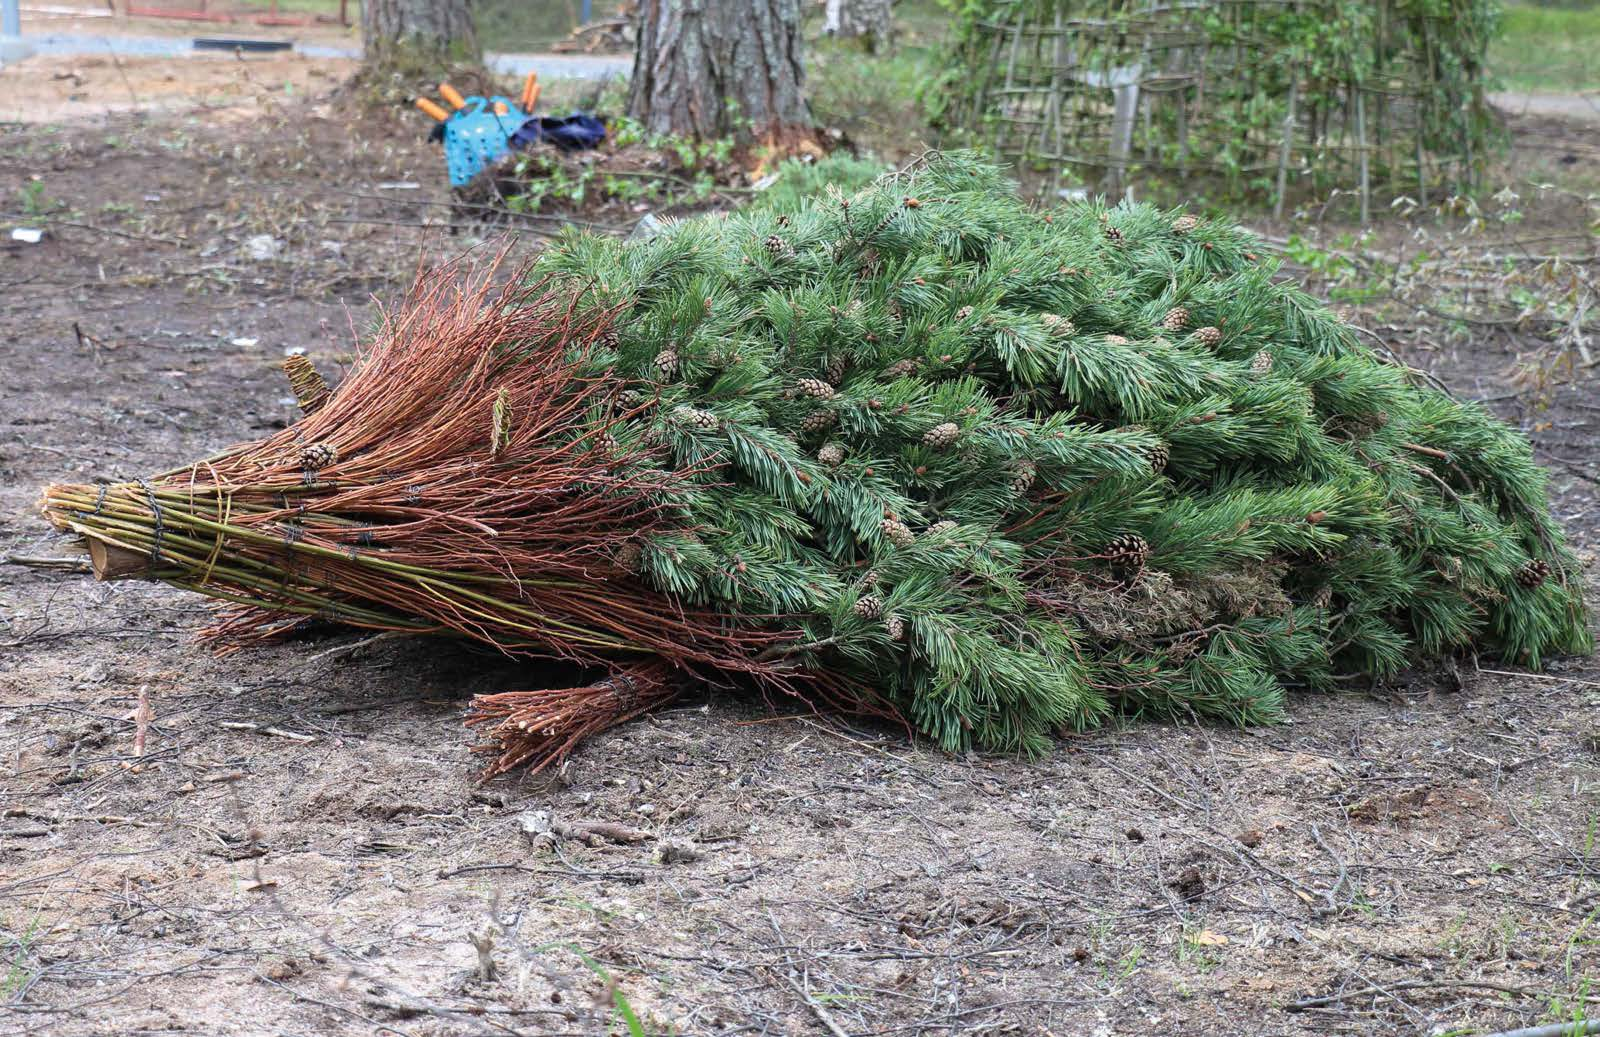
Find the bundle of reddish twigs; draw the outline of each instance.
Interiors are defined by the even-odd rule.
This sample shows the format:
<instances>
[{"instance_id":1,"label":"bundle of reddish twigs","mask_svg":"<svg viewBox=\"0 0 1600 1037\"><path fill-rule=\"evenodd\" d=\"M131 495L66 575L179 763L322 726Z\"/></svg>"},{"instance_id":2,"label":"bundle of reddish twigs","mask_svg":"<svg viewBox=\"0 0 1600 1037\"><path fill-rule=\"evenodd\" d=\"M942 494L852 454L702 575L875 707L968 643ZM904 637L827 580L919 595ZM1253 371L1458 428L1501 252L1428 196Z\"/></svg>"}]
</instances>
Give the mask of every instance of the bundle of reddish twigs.
<instances>
[{"instance_id":1,"label":"bundle of reddish twigs","mask_svg":"<svg viewBox=\"0 0 1600 1037\"><path fill-rule=\"evenodd\" d=\"M579 373L582 354L606 336L610 314L576 308L572 292L518 275L494 289L498 263L471 275L449 270L422 279L336 392L328 392L303 361L287 364L307 417L276 434L149 480L113 486L54 485L44 495L50 520L89 539L100 575L154 577L231 603L207 633L229 648L276 636L316 619L371 629L460 635L511 653L559 657L582 664L624 663L609 680L588 687L491 695L478 698L469 722L492 735L490 775L524 764L537 769L563 756L580 738L636 715L678 693L684 673L706 678L746 675L767 686L788 688L798 675L782 663L783 646L794 637L685 607L641 583L625 560L648 535L673 526L674 474L649 462L651 447L621 445L608 430L633 412L620 400L621 380Z\"/></svg>"}]
</instances>

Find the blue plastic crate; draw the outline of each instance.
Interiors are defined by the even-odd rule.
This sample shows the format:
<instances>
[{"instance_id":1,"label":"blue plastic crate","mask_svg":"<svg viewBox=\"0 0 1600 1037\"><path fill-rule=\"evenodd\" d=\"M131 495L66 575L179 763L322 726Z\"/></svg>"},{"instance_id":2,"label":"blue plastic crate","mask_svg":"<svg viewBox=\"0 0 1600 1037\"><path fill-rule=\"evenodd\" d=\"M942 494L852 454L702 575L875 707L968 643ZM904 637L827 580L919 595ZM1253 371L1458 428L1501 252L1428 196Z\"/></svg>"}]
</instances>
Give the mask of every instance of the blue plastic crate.
<instances>
[{"instance_id":1,"label":"blue plastic crate","mask_svg":"<svg viewBox=\"0 0 1600 1037\"><path fill-rule=\"evenodd\" d=\"M489 98L473 96L465 98L466 106L453 113L444 125L444 150L451 184L455 187L464 186L486 167L497 161L510 151L510 139L531 119L513 103L501 96ZM507 108L506 115L497 114L493 108L497 101Z\"/></svg>"}]
</instances>

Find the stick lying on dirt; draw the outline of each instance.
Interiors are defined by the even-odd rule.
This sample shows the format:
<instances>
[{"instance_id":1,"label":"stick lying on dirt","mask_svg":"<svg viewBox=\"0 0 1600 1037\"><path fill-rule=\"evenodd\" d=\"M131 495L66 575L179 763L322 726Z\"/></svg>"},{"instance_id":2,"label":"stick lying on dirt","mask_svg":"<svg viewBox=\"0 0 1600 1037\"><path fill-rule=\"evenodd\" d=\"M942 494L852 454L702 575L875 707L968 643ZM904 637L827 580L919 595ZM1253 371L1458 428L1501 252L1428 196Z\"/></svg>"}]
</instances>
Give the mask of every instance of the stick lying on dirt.
<instances>
[{"instance_id":1,"label":"stick lying on dirt","mask_svg":"<svg viewBox=\"0 0 1600 1037\"><path fill-rule=\"evenodd\" d=\"M1550 1024L1488 1034L1484 1037L1585 1037L1592 1034L1600 1034L1600 1019Z\"/></svg>"},{"instance_id":2,"label":"stick lying on dirt","mask_svg":"<svg viewBox=\"0 0 1600 1037\"><path fill-rule=\"evenodd\" d=\"M585 821L565 822L542 810L535 810L521 816L519 822L523 832L537 849L563 839L578 841L595 847L606 841L625 844L645 842L656 838L651 833L616 823L603 821Z\"/></svg>"},{"instance_id":3,"label":"stick lying on dirt","mask_svg":"<svg viewBox=\"0 0 1600 1037\"><path fill-rule=\"evenodd\" d=\"M1404 980L1385 986L1374 985L1358 989L1304 999L1286 1004L1283 1009L1288 1012L1299 1012L1326 1005L1339 1003L1360 997L1377 994L1392 994L1399 991L1436 988L1477 988L1524 996L1544 996L1541 991L1484 981L1462 980Z\"/></svg>"}]
</instances>

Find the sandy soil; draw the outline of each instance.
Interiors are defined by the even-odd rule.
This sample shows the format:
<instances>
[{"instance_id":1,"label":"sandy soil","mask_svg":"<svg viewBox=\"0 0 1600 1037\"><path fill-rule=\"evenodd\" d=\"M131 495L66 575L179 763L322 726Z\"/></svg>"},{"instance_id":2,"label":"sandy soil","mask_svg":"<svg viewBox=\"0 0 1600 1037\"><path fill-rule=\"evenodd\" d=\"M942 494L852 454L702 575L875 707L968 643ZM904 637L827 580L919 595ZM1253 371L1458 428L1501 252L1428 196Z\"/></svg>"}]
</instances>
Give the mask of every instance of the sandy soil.
<instances>
[{"instance_id":1,"label":"sandy soil","mask_svg":"<svg viewBox=\"0 0 1600 1037\"><path fill-rule=\"evenodd\" d=\"M154 585L104 583L35 561L63 552L32 506L47 481L133 478L284 423L294 412L276 367L286 347L303 346L327 370L419 259L471 243L442 224L442 165L409 121L349 134L335 109L281 101L186 115L115 116L72 128L0 127L0 187L8 225L50 217L41 245L0 242L0 615L0 951L0 1032L40 1034L555 1034L646 1033L1366 1035L1478 1033L1595 1011L1600 929L1600 665L1576 659L1531 676L1483 660L1395 687L1295 699L1292 724L1264 730L1131 725L1065 741L1043 761L949 755L790 704L692 700L593 740L556 776L478 784L460 709L470 692L529 685L539 674L456 645L348 637L302 641L216 659L191 639L207 613L200 600ZM1558 510L1585 552L1600 538L1592 381L1554 387L1537 413L1504 380L1520 342L1508 334L1441 349L1420 334L1397 343L1406 356L1530 428L1555 469ZM547 825L609 822L611 838L529 839ZM133 746L141 696L154 711L142 757Z\"/></svg>"},{"instance_id":2,"label":"sandy soil","mask_svg":"<svg viewBox=\"0 0 1600 1037\"><path fill-rule=\"evenodd\" d=\"M321 95L353 73L359 62L349 59L310 59L293 55L222 54L179 58L66 55L37 55L24 62L0 68L0 122L44 124L85 121L115 113L158 110L191 111L252 104L269 97L290 101Z\"/></svg>"}]
</instances>

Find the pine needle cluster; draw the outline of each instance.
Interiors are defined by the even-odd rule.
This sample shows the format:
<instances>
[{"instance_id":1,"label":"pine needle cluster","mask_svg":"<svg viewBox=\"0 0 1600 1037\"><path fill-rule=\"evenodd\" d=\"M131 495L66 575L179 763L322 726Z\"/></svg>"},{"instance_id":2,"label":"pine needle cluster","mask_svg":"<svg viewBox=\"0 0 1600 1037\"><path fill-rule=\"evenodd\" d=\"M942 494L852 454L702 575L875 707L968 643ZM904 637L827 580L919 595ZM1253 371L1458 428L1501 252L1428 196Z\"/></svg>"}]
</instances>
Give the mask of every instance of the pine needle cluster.
<instances>
[{"instance_id":1,"label":"pine needle cluster","mask_svg":"<svg viewBox=\"0 0 1600 1037\"><path fill-rule=\"evenodd\" d=\"M1544 475L1519 432L1374 354L1334 315L1280 276L1255 239L1234 225L1140 205L1079 204L1049 212L1026 208L997 169L966 153L936 154L849 197L834 191L789 213L747 212L682 222L644 243L574 235L546 255L539 268L583 290L583 305L619 310L614 337L582 359L596 377L623 377L627 390L590 408L586 422L644 450L631 463L670 470L675 529L651 531L628 559L644 582L684 603L798 633L785 663L837 675L876 694L943 746L1039 751L1053 730L1091 726L1114 710L1257 723L1279 716L1286 689L1391 675L1414 660L1476 647L1528 664L1591 646L1576 568L1548 511Z\"/></svg>"}]
</instances>

